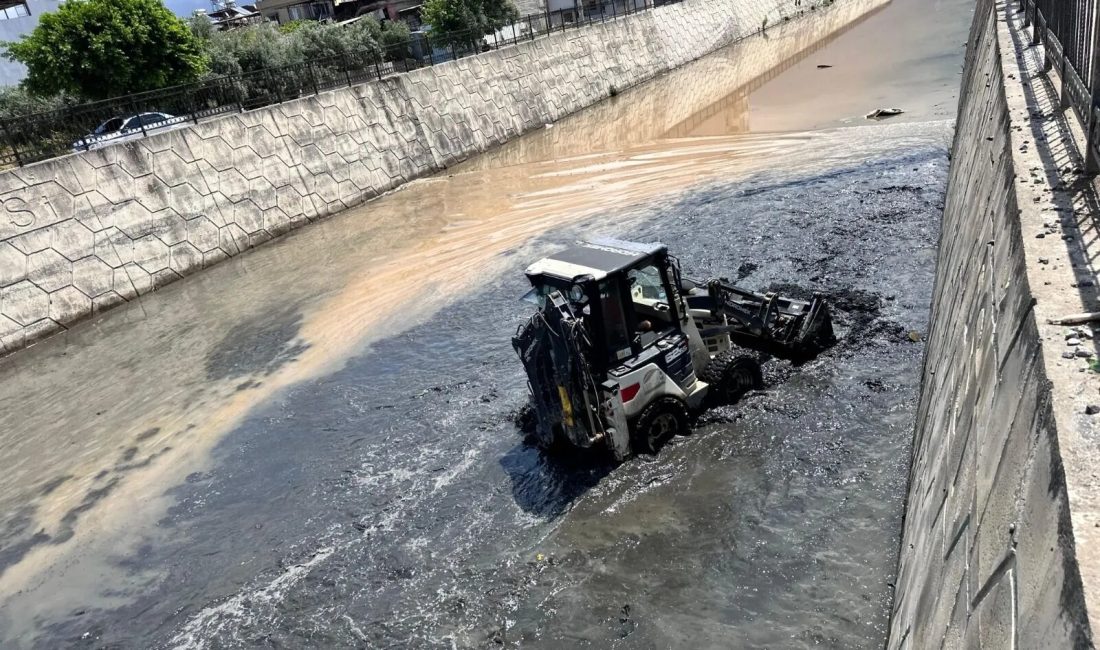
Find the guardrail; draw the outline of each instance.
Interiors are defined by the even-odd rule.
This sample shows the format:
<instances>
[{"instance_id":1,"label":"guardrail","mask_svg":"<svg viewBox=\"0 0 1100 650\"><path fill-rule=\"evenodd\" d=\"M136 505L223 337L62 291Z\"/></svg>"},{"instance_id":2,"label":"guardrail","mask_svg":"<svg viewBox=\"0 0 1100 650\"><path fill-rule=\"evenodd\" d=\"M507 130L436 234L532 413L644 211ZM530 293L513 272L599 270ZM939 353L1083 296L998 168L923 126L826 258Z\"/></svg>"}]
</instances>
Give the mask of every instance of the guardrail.
<instances>
[{"instance_id":1,"label":"guardrail","mask_svg":"<svg viewBox=\"0 0 1100 650\"><path fill-rule=\"evenodd\" d=\"M683 0L603 0L597 4L573 0L573 7L524 16L492 34L454 32L433 37L424 34L374 51L330 57L300 64L268 68L43 112L0 120L0 168L25 165L72 152L85 151L186 126L219 115L250 110L361 83L478 54L558 32L615 19Z\"/></svg>"},{"instance_id":2,"label":"guardrail","mask_svg":"<svg viewBox=\"0 0 1100 650\"><path fill-rule=\"evenodd\" d=\"M1024 27L1032 27L1031 45L1044 45L1044 71L1049 71L1057 66L1062 82L1060 101L1062 109L1072 107L1084 125L1087 136L1085 171L1092 174L1100 172L1100 108L1098 104L1100 85L1100 19L1098 0L1020 0L1020 9L1024 14Z\"/></svg>"}]
</instances>

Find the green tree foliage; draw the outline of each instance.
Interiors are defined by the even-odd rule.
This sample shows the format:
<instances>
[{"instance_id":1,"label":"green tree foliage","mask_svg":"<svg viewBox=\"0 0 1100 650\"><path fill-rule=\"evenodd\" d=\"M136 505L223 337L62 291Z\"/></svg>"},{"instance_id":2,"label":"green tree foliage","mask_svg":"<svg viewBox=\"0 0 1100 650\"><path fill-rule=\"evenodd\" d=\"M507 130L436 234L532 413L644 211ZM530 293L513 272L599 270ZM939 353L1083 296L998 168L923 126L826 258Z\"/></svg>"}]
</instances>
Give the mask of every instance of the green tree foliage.
<instances>
[{"instance_id":1,"label":"green tree foliage","mask_svg":"<svg viewBox=\"0 0 1100 650\"><path fill-rule=\"evenodd\" d=\"M288 35L289 45L297 59L303 62L314 62L339 68L344 61L358 65L364 60L372 60L381 54L378 23L371 18L362 18L352 23L345 25L311 21Z\"/></svg>"},{"instance_id":2,"label":"green tree foliage","mask_svg":"<svg viewBox=\"0 0 1100 650\"><path fill-rule=\"evenodd\" d=\"M214 33L207 45L211 75L229 75L258 70L268 67L281 66L296 62L290 49L288 39L281 34L276 26L270 22L237 29Z\"/></svg>"},{"instance_id":3,"label":"green tree foliage","mask_svg":"<svg viewBox=\"0 0 1100 650\"><path fill-rule=\"evenodd\" d=\"M296 19L280 24L278 28L281 33L286 34L290 34L308 23L313 21L309 21L302 19Z\"/></svg>"},{"instance_id":4,"label":"green tree foliage","mask_svg":"<svg viewBox=\"0 0 1100 650\"><path fill-rule=\"evenodd\" d=\"M380 44L384 50L386 59L390 61L399 61L409 57L409 44L411 36L410 31L404 22L387 21L383 23L380 38Z\"/></svg>"},{"instance_id":5,"label":"green tree foliage","mask_svg":"<svg viewBox=\"0 0 1100 650\"><path fill-rule=\"evenodd\" d=\"M490 34L517 20L520 14L511 0L427 0L422 7L421 18L431 26L431 37L433 45L454 45L458 47L476 47L478 41L485 35Z\"/></svg>"},{"instance_id":6,"label":"green tree foliage","mask_svg":"<svg viewBox=\"0 0 1100 650\"><path fill-rule=\"evenodd\" d=\"M98 99L174 85L195 80L205 71L207 62L200 41L183 21L172 14L160 0L67 0L56 11L42 14L35 30L17 42L5 44L7 58L23 63L29 70L23 85L33 94L46 95L69 93L92 99Z\"/></svg>"},{"instance_id":7,"label":"green tree foliage","mask_svg":"<svg viewBox=\"0 0 1100 650\"><path fill-rule=\"evenodd\" d=\"M342 69L345 60L352 65L362 65L363 59L372 60L381 54L380 41L382 30L374 19L360 19L354 23L346 25L313 21L300 21L296 28L288 33L271 23L267 23L214 33L207 43L210 73L215 76L246 73L268 68L299 64L310 62L322 66Z\"/></svg>"},{"instance_id":8,"label":"green tree foliage","mask_svg":"<svg viewBox=\"0 0 1100 650\"><path fill-rule=\"evenodd\" d=\"M204 14L194 13L187 21L188 26L194 36L200 40L204 45L210 41L216 31L212 22L209 17Z\"/></svg>"}]
</instances>

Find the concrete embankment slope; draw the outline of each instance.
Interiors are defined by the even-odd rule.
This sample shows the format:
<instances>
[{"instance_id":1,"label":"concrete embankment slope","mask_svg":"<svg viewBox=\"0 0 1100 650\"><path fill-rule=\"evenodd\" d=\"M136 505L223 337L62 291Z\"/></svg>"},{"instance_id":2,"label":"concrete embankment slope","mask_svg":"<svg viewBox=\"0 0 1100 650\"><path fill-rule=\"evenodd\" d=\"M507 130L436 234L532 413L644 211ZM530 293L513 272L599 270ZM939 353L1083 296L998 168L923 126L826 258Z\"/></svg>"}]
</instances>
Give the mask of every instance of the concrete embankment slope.
<instances>
[{"instance_id":1,"label":"concrete embankment slope","mask_svg":"<svg viewBox=\"0 0 1100 650\"><path fill-rule=\"evenodd\" d=\"M1072 143L1071 133L1044 135L1040 120L1065 120L1061 111L1036 104L1050 82L1027 64L1039 48L1027 48L1015 9L983 0L977 11L968 47L930 320L889 648L1083 648L1093 644L1086 604L1093 592L1086 575L1092 562L1086 541L1097 524L1089 498L1092 470L1076 471L1084 453L1080 405L1068 398L1063 377L1085 377L1085 359L1063 359L1064 329L1047 324L1055 290L1077 296L1071 264L1053 265L1036 255L1037 245L1070 247L1069 223L1076 220L1073 209L1059 203L1066 197L1058 167L1075 166L1071 157L1050 154L1059 141ZM1065 226L1066 238L1056 237L1059 220ZM1048 235L1035 238L1046 220Z\"/></svg>"},{"instance_id":2,"label":"concrete embankment slope","mask_svg":"<svg viewBox=\"0 0 1100 650\"><path fill-rule=\"evenodd\" d=\"M16 350L89 315L131 299L314 220L332 214L561 117L760 30L765 21L772 25L816 8L812 1L798 6L786 0L689 0L680 3L366 84L227 117L144 139L0 173L0 354Z\"/></svg>"}]
</instances>

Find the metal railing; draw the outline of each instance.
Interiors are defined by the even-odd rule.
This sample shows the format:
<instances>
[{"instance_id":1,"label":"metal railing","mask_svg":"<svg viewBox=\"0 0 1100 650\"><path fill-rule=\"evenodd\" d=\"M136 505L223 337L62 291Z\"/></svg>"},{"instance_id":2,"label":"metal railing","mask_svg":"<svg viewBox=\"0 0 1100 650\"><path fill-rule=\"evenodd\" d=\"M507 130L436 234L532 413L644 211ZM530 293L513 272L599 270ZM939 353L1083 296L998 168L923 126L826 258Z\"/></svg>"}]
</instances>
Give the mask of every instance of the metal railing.
<instances>
[{"instance_id":1,"label":"metal railing","mask_svg":"<svg viewBox=\"0 0 1100 650\"><path fill-rule=\"evenodd\" d=\"M340 55L301 63L212 78L193 83L0 120L0 168L25 165L72 152L83 151L159 133L227 113L241 112L315 94L338 87L349 86L505 47L557 32L607 21L683 0L573 0L573 7L524 16L492 34L470 33L448 33L433 37L427 34L415 34L407 41L352 55Z\"/></svg>"},{"instance_id":2,"label":"metal railing","mask_svg":"<svg viewBox=\"0 0 1100 650\"><path fill-rule=\"evenodd\" d=\"M1100 172L1100 105L1100 47L1099 0L1020 0L1020 9L1024 14L1024 26L1032 28L1031 45L1044 45L1044 72L1057 67L1062 81L1060 100L1062 110L1072 107L1085 127L1087 138L1085 157L1085 172L1093 174Z\"/></svg>"}]
</instances>

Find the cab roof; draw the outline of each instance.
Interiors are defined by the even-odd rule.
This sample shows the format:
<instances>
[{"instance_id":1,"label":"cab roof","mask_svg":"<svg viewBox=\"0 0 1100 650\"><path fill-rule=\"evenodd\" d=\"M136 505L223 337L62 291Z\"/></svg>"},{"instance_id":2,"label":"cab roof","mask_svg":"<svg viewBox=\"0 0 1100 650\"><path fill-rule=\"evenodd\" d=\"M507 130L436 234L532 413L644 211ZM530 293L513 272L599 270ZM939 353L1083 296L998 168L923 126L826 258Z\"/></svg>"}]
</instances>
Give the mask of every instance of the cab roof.
<instances>
[{"instance_id":1,"label":"cab roof","mask_svg":"<svg viewBox=\"0 0 1100 650\"><path fill-rule=\"evenodd\" d=\"M596 280L601 280L613 274L632 267L661 253L667 253L667 246L659 243L638 243L604 238L578 244L536 262L527 268L526 275L533 280L541 276L549 276L569 281L584 276L591 276Z\"/></svg>"}]
</instances>

